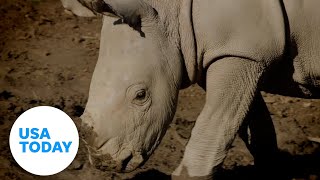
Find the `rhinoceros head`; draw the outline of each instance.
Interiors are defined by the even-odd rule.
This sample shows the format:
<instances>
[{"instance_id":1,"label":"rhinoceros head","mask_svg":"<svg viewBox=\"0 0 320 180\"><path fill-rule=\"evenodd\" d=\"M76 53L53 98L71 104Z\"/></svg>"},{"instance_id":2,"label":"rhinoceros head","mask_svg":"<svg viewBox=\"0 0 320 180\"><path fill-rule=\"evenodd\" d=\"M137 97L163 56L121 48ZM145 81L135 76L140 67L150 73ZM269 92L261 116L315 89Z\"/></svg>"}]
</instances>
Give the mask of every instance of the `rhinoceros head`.
<instances>
[{"instance_id":1,"label":"rhinoceros head","mask_svg":"<svg viewBox=\"0 0 320 180\"><path fill-rule=\"evenodd\" d=\"M178 92L182 82L183 62L178 40L178 26L168 20L174 21L176 16L170 17L156 10L151 4L138 0L95 0L91 1L79 0L85 5L86 9L92 10L96 13L111 15L114 17L104 17L101 35L99 58L91 81L89 97L84 114L80 117L83 121L82 133L90 153L90 160L96 167L106 169L113 169L125 171L132 171L142 164L151 154L160 142L174 115L176 107Z\"/></svg>"}]
</instances>

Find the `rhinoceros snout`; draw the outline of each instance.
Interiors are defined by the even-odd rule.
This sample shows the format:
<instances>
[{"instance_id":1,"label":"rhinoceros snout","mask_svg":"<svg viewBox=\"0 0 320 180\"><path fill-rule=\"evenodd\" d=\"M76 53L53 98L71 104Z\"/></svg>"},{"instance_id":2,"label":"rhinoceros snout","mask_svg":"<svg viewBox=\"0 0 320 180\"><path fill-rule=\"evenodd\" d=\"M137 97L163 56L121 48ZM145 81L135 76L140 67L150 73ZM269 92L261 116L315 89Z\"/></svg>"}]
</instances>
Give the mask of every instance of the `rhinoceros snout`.
<instances>
[{"instance_id":1,"label":"rhinoceros snout","mask_svg":"<svg viewBox=\"0 0 320 180\"><path fill-rule=\"evenodd\" d=\"M79 131L80 137L85 144L85 145L90 147L91 148L95 149L100 148L98 147L102 145L97 141L98 139L98 134L94 128L93 123L94 125L93 120L91 116L88 112L86 112L80 117L81 119L81 126Z\"/></svg>"},{"instance_id":2,"label":"rhinoceros snout","mask_svg":"<svg viewBox=\"0 0 320 180\"><path fill-rule=\"evenodd\" d=\"M93 152L89 152L89 161L91 165L97 169L104 171L126 172L130 172L136 169L140 166L141 166L144 161L143 157L140 155L134 156L129 152L123 154L121 159L119 159L115 160L111 155L107 154L101 154Z\"/></svg>"},{"instance_id":3,"label":"rhinoceros snout","mask_svg":"<svg viewBox=\"0 0 320 180\"><path fill-rule=\"evenodd\" d=\"M80 138L85 145L87 151L90 164L97 169L104 171L126 172L130 172L136 169L141 166L144 161L143 156L138 153L132 153L132 149L123 147L118 152L118 153L112 156L108 153L101 151L103 149L107 146L117 147L113 143L109 144L105 142L100 142L98 136L98 135L95 131L93 125L92 127L91 119L90 115L86 114L81 116L82 122L80 130Z\"/></svg>"},{"instance_id":4,"label":"rhinoceros snout","mask_svg":"<svg viewBox=\"0 0 320 180\"><path fill-rule=\"evenodd\" d=\"M86 148L88 156L88 159L91 165L96 168L100 170L107 171L115 171L120 172L122 168L122 167L121 163L114 160L113 159L110 154L101 154L98 150L100 145L97 144L97 134L94 132L93 127L85 123L82 123L80 131L80 138L84 144Z\"/></svg>"},{"instance_id":5,"label":"rhinoceros snout","mask_svg":"<svg viewBox=\"0 0 320 180\"><path fill-rule=\"evenodd\" d=\"M91 165L97 169L104 171L112 171L121 172L122 168L122 166L121 162L118 162L114 160L113 159L109 154L100 155L100 154L89 153L89 161Z\"/></svg>"}]
</instances>

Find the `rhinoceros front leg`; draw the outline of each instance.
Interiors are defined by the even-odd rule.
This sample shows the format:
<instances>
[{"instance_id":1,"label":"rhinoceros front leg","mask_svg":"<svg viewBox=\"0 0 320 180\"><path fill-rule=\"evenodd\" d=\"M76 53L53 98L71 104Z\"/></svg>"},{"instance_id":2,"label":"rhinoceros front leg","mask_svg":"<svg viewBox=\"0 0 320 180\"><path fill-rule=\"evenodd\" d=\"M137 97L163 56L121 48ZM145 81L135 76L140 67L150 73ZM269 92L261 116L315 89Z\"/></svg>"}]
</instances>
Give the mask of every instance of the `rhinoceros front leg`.
<instances>
[{"instance_id":1,"label":"rhinoceros front leg","mask_svg":"<svg viewBox=\"0 0 320 180\"><path fill-rule=\"evenodd\" d=\"M183 180L192 179L212 179L216 170L219 168L226 156L226 154L239 128L247 114L257 92L258 82L264 69L260 63L251 60L239 58L228 57L217 61L211 64L207 71L206 91L207 91L205 106L199 116L194 127L189 141L186 147L183 159L178 168L173 172L172 179L179 179Z\"/></svg>"}]
</instances>

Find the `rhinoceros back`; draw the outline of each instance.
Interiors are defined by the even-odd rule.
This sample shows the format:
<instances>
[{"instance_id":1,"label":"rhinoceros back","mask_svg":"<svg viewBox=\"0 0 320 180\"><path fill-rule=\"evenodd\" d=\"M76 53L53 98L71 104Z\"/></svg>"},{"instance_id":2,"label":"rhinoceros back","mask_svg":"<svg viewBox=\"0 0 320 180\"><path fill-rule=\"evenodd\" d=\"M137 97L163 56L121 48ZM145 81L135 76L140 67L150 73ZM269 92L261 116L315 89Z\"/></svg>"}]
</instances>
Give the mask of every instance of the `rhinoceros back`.
<instances>
[{"instance_id":1,"label":"rhinoceros back","mask_svg":"<svg viewBox=\"0 0 320 180\"><path fill-rule=\"evenodd\" d=\"M280 2L275 0L262 1L250 0L213 0L195 0L193 6L193 18L194 28L197 44L199 61L204 61L197 63L205 67L218 59L227 56L233 56L242 57L258 61L267 65L273 62L272 61L281 57L284 51L285 41L285 26L283 16L283 11ZM204 51L203 58L200 57Z\"/></svg>"}]
</instances>

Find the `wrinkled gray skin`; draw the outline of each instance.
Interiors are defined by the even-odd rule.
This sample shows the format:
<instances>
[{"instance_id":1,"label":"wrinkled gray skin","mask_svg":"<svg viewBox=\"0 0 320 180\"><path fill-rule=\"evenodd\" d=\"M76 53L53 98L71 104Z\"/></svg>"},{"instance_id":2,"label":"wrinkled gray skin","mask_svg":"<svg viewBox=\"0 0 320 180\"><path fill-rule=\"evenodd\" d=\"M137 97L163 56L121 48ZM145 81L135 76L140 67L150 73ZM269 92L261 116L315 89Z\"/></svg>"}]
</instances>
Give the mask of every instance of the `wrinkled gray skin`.
<instances>
[{"instance_id":1,"label":"wrinkled gray skin","mask_svg":"<svg viewBox=\"0 0 320 180\"><path fill-rule=\"evenodd\" d=\"M238 131L255 158L257 164L276 151L276 140L273 127L269 113L260 93L261 90L289 96L309 98L319 98L320 76L320 38L318 29L320 21L319 7L320 1L314 0L296 1L288 0L282 1L270 0L266 1L246 0L161 0L78 0L62 0L64 6L78 15L89 16L96 14L104 14L99 58L93 75L88 102L82 118L86 136L85 140L91 153L91 161L94 163L113 160L117 170L132 171L147 159L159 143L174 115L177 101L178 91L196 82L207 91L206 103L195 124L182 161L173 174L173 179L211 179L222 163L229 147ZM96 161L92 157L106 157Z\"/></svg>"}]
</instances>

